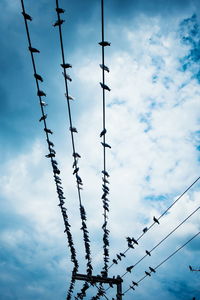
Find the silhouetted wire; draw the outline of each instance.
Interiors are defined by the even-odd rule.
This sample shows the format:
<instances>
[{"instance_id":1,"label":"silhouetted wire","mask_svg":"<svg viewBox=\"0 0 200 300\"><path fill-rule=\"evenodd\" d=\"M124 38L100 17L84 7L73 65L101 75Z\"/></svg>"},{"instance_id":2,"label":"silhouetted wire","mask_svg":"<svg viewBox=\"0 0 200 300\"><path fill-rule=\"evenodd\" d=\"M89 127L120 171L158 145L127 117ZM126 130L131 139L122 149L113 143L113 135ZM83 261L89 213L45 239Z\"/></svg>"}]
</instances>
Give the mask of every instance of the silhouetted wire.
<instances>
[{"instance_id":1,"label":"silhouetted wire","mask_svg":"<svg viewBox=\"0 0 200 300\"><path fill-rule=\"evenodd\" d=\"M103 189L103 193L102 197L104 212L104 222L102 228L104 233L103 234L103 238L104 260L104 265L103 270L104 270L102 274L107 277L108 275L109 250L109 231L107 228L107 222L108 216L107 216L109 209L109 205L108 201L107 196L109 193L109 189L107 185L106 174L107 174L106 167L106 114L106 109L105 88L105 54L104 47L105 49L104 42L105 42L104 37L104 0L101 0L101 30L102 38L101 42L102 54L102 80L103 86L102 90L103 110L103 126L102 133L105 132L102 136L103 138Z\"/></svg>"},{"instance_id":2,"label":"silhouetted wire","mask_svg":"<svg viewBox=\"0 0 200 300\"><path fill-rule=\"evenodd\" d=\"M195 238L200 234L200 231L196 234L185 243L181 246L165 259L155 267L150 269L152 269L152 272L151 270L147 273L150 273L151 276L151 273L155 273L155 269L156 270L160 267L167 261L183 248ZM145 275L135 283L135 281L132 287L131 285L124 293L123 291L123 295L124 295L130 290L134 288L134 284L136 286L141 282L147 277L151 277L150 276L146 274L147 275Z\"/></svg>"},{"instance_id":3,"label":"silhouetted wire","mask_svg":"<svg viewBox=\"0 0 200 300\"><path fill-rule=\"evenodd\" d=\"M175 205L189 190L199 181L200 177L198 177L182 194L163 212L157 219L158 221ZM155 221L144 231L143 232L136 240L138 242L144 235L145 234L157 223ZM124 255L132 248L128 246L128 248L123 252L121 253ZM115 265L114 261L109 267L108 269L109 269L114 265ZM117 264L119 260L119 259L120 258L116 258ZM119 255L121 256L120 262L123 258L123 256Z\"/></svg>"},{"instance_id":4,"label":"silhouetted wire","mask_svg":"<svg viewBox=\"0 0 200 300\"><path fill-rule=\"evenodd\" d=\"M60 45L62 60L62 64L64 75L65 86L67 102L68 114L70 127L71 137L72 146L74 162L73 163L74 170L73 174L75 174L76 178L77 187L78 195L79 202L80 214L82 225L81 229L83 232L83 237L85 248L85 258L87 261L87 272L88 276L92 276L92 263L90 247L90 243L88 231L86 223L86 214L85 209L82 203L81 194L80 189L81 191L82 180L79 175L78 158L81 156L76 152L75 145L74 136L74 132L78 132L77 131L75 127L73 127L71 110L70 104L68 87L67 78L66 68L71 67L73 67L69 64L66 64L65 57L65 53L63 43L62 29L61 26L64 21L60 17L60 13L64 13L64 9L62 12L60 11L59 2L60 1L56 0L56 7L57 17L58 19L54 26L58 26L59 30ZM85 291L86 283L85 283L82 288L83 294Z\"/></svg>"},{"instance_id":5,"label":"silhouetted wire","mask_svg":"<svg viewBox=\"0 0 200 300\"><path fill-rule=\"evenodd\" d=\"M63 218L65 227L65 233L67 234L68 244L71 254L71 261L73 262L74 266L72 273L76 273L78 270L78 261L76 257L76 253L70 228L69 219L68 220L67 210L64 206L64 199L66 199L63 191L61 178L59 177L60 171L58 168L58 164L54 157L56 153L54 149L54 144L49 140L49 135L54 133L49 129L48 129L46 120L47 116L45 112L44 108L47 104L42 100L42 96L47 96L44 92L40 90L39 81L43 81L42 77L37 73L35 61L33 53L40 51L32 47L29 30L27 20L32 20L31 16L25 12L24 2L25 1L21 0L22 12L24 19L27 36L29 48L31 55L31 57L34 73L37 89L37 93L39 100L42 116L39 120L44 122L44 129L48 146L49 153L46 157L50 158L56 187L57 193L59 200L59 204ZM72 278L70 286L74 286L74 281ZM69 300L71 299L70 293L66 299Z\"/></svg>"}]
</instances>

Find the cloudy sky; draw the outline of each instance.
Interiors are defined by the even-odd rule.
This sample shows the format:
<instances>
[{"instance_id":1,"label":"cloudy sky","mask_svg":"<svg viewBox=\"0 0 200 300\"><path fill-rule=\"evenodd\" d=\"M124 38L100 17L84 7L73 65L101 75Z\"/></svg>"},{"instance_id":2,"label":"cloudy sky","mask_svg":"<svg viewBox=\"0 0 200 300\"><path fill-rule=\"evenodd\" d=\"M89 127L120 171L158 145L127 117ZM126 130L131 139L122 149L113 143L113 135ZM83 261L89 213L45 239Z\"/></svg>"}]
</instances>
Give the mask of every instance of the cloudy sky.
<instances>
[{"instance_id":1,"label":"cloudy sky","mask_svg":"<svg viewBox=\"0 0 200 300\"><path fill-rule=\"evenodd\" d=\"M200 165L200 25L198 0L131 0L105 0L105 38L111 42L111 47L105 48L105 61L111 70L106 76L106 82L112 90L106 94L107 110L106 114L107 140L112 147L107 156L107 164L110 175L110 214L108 226L110 230L110 260L118 253L127 249L126 236L139 237L143 228L151 225L153 216L158 216L193 182L199 177ZM2 300L65 299L70 280L72 265L61 216L50 164L45 156L48 152L42 124L37 121L41 116L25 30L20 0L1 0L0 5L0 28L1 38L0 72L1 76L0 87L1 121L0 140L1 148L0 165L1 169L0 196L0 292ZM87 223L90 235L94 274L99 274L103 266L102 234L103 212L101 197L101 171L103 167L102 148L99 134L102 128L102 92L99 83L101 79L101 49L98 44L101 38L100 1L62 0L59 5L67 10L64 16L63 35L67 61L73 65L70 75L73 79L69 86L69 93L76 99L72 104L73 121L78 130L75 141L77 150L81 155L80 170L84 185L82 198L88 217ZM47 95L48 126L54 131L53 139L67 201L66 202L81 273L85 273L85 262L75 180L72 174L72 152L61 64L58 30L51 25L56 21L55 1L44 0L38 1L25 0L25 9L34 19L29 24L32 44L42 52L35 57L38 71L44 78L43 89ZM189 272L188 265L200 267L200 242L198 237L173 258L161 266L151 278L146 278L135 291L128 292L124 299L152 300L156 299L171 300L200 299L200 279L198 273ZM151 249L200 205L200 183L196 183L187 194L141 240L135 250L130 250L123 262L110 269L110 276L122 275L128 266L135 264L145 253L146 249ZM129 275L124 277L123 288L127 290L132 280L138 281L149 267L157 265L200 230L198 210L189 220L164 242ZM94 295L97 289L89 289L87 299ZM111 289L108 293L109 299L115 296L115 291ZM77 283L75 289L76 294L83 284Z\"/></svg>"}]
</instances>

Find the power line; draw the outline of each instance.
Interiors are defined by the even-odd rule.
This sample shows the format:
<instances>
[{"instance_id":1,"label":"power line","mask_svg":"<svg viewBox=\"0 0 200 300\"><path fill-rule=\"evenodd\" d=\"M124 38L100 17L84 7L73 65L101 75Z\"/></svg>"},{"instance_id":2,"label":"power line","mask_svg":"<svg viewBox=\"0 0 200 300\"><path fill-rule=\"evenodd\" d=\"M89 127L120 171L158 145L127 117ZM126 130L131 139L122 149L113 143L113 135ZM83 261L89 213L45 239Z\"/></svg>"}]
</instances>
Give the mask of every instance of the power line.
<instances>
[{"instance_id":1,"label":"power line","mask_svg":"<svg viewBox=\"0 0 200 300\"><path fill-rule=\"evenodd\" d=\"M181 246L165 259L162 261L155 267L154 268L150 267L149 268L150 271L145 271L145 276L144 276L141 278L136 282L133 281L133 285L128 288L124 293L123 291L123 295L125 295L128 291L132 289L133 290L134 290L136 285L137 287L139 283L143 281L146 277L150 277L151 275L151 273L155 273L158 268L160 267L167 261L171 258L178 252L183 248L195 238L200 234L200 231L196 234L185 243Z\"/></svg>"},{"instance_id":2,"label":"power line","mask_svg":"<svg viewBox=\"0 0 200 300\"><path fill-rule=\"evenodd\" d=\"M48 105L42 100L42 97L47 95L40 89L39 81L43 82L42 76L37 73L35 61L33 53L41 53L38 49L32 47L32 45L28 25L28 21L32 21L32 17L26 13L23 0L21 0L22 12L24 19L28 42L30 54L31 54L32 65L33 67L37 90L37 94L39 98L39 102L41 110L42 116L39 121L43 121L44 125L44 129L49 152L45 157L50 158L55 181L56 189L59 201L58 207L60 207L65 227L65 232L67 236L68 244L71 254L71 261L73 262L74 266L72 273L77 272L79 267L77 258L76 257L76 252L70 228L71 227L67 213L67 209L64 206L65 202L64 200L66 199L64 195L61 178L57 175L60 175L60 170L59 170L57 161L55 159L56 155L56 151L54 149L54 143L50 140L49 136L54 133L47 127L47 115L44 108ZM71 280L70 288L66 299L71 300L71 292L70 294L71 289L74 285L74 279Z\"/></svg>"},{"instance_id":3,"label":"power line","mask_svg":"<svg viewBox=\"0 0 200 300\"><path fill-rule=\"evenodd\" d=\"M64 20L61 19L60 16L61 13L64 13L64 10L59 7L59 2L60 1L56 0L56 6L57 18L58 18L54 26L57 26L59 30L60 48L61 49L62 63L61 65L63 69L64 77L65 87L67 102L68 113L70 128L73 156L74 161L73 164L74 169L73 174L75 175L76 179L78 195L80 212L81 222L82 220L82 225L81 229L83 232L83 237L85 248L85 253L86 253L85 257L87 261L87 272L89 276L92 274L92 263L90 247L90 243L88 231L86 223L87 218L85 209L82 203L81 195L82 183L83 185L82 180L79 174L78 160L80 156L76 151L74 137L74 133L78 132L77 131L75 127L73 127L71 110L70 103L70 99L69 95L68 88L67 78L69 78L66 72L66 69L73 67L68 63L66 63L65 58L65 53L63 43L62 29L61 25L63 24Z\"/></svg>"},{"instance_id":4,"label":"power line","mask_svg":"<svg viewBox=\"0 0 200 300\"><path fill-rule=\"evenodd\" d=\"M104 0L101 0L101 35L102 39L100 43L99 43L102 49L102 63L100 66L102 70L102 83L100 83L100 84L102 88L102 92L103 116L103 127L100 136L103 140L102 144L103 148L103 176L102 181L103 179L102 188L103 192L102 199L104 211L103 215L104 217L104 222L102 227L103 231L103 238L104 260L104 265L102 273L102 275L107 277L108 275L109 250L109 231L107 228L107 223L109 208L109 201L107 197L109 193L109 189L108 185L109 183L107 179L109 176L106 166L106 148L112 148L106 142L106 132L107 134L106 125L106 107L105 90L111 91L110 90L110 88L106 85L105 84L105 71L109 72L109 70L107 66L105 66L105 55L104 51L105 46L110 46L110 43L106 42L104 38Z\"/></svg>"},{"instance_id":5,"label":"power line","mask_svg":"<svg viewBox=\"0 0 200 300\"><path fill-rule=\"evenodd\" d=\"M154 217L156 221L154 221L148 228L146 226L143 230L143 233L135 240L138 242L156 223L160 223L158 221L176 204L195 184L199 181L200 178L199 176L182 194L164 211L158 218L156 218ZM129 242L128 243L128 247L124 252L120 252L120 254L117 254L117 257L114 262L110 265L108 269L109 269L114 265L116 264L123 259L124 256L125 258L125 254L132 248L134 249L132 241L131 241Z\"/></svg>"}]
</instances>

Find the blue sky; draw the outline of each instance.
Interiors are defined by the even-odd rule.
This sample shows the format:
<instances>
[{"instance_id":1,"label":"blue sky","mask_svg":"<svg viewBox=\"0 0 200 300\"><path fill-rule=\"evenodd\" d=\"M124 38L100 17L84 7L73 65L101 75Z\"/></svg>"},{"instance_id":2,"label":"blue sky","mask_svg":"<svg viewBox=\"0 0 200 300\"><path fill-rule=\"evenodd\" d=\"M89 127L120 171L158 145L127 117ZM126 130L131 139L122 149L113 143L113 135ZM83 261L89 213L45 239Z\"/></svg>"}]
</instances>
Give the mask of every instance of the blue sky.
<instances>
[{"instance_id":1,"label":"blue sky","mask_svg":"<svg viewBox=\"0 0 200 300\"><path fill-rule=\"evenodd\" d=\"M110 176L110 246L111 260L117 253L126 250L126 236L138 237L144 227L151 224L153 215L158 216L199 176L200 164L199 148L200 136L199 100L200 96L200 24L198 12L200 8L198 1L149 1L145 0L131 1L105 1L105 36L112 44L106 51L105 60L111 71L105 78L112 91L107 96L107 139L112 148L107 157ZM72 268L61 216L57 203L57 199L49 161L45 157L47 150L42 125L38 122L40 113L30 57L20 5L20 1L10 1L2 0L0 4L0 52L0 105L1 123L0 140L1 144L0 219L0 292L2 300L65 299ZM102 215L101 192L102 150L99 137L101 129L101 72L99 66L101 62L100 42L100 1L78 1L60 1L62 7L66 9L63 33L67 60L74 65L70 73L73 80L69 87L70 94L76 99L72 104L73 121L79 132L76 138L77 149L81 154L80 169L84 182L83 201L87 211L93 261L94 273L98 274L102 267ZM47 94L48 125L54 132L53 138L61 171L63 184L68 201L67 206L81 271L85 273L85 267L76 188L72 171L71 145L63 79L60 66L61 61L57 30L52 25L56 19L54 1L25 1L26 10L34 19L29 24L32 44L42 52L35 57L38 71L44 78L43 89ZM125 299L156 299L171 300L200 299L199 275L189 272L188 265L200 267L199 254L200 243L198 238L162 266L152 278L144 280L135 292L127 293ZM134 251L130 250L124 262L111 269L110 275L123 274L126 267L134 263L144 255L146 249L150 249L155 245L188 215L199 206L200 185L196 184L155 228L144 237ZM159 247L152 256L139 265L132 274L124 278L124 289L128 288L132 280L139 280L150 265L155 266L200 230L198 211L191 219ZM91 289L88 293L87 300L96 292ZM75 291L78 292L81 285L77 282Z\"/></svg>"}]
</instances>

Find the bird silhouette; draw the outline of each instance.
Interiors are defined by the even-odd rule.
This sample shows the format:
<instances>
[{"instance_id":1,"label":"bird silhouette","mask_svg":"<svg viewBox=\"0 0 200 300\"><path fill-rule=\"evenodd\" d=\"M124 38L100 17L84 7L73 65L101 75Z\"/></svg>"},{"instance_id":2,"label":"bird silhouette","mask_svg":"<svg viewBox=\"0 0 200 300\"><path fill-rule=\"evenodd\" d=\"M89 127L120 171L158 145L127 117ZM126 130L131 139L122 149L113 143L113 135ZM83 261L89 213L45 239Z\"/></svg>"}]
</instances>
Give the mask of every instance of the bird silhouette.
<instances>
[{"instance_id":1,"label":"bird silhouette","mask_svg":"<svg viewBox=\"0 0 200 300\"><path fill-rule=\"evenodd\" d=\"M106 134L107 130L104 128L100 134L100 137L104 136Z\"/></svg>"},{"instance_id":2,"label":"bird silhouette","mask_svg":"<svg viewBox=\"0 0 200 300\"><path fill-rule=\"evenodd\" d=\"M149 267L150 271L154 273L156 273L155 269L151 267Z\"/></svg>"},{"instance_id":3,"label":"bird silhouette","mask_svg":"<svg viewBox=\"0 0 200 300\"><path fill-rule=\"evenodd\" d=\"M151 276L151 274L149 272L145 271L145 273L147 276Z\"/></svg>"},{"instance_id":4,"label":"bird silhouette","mask_svg":"<svg viewBox=\"0 0 200 300\"><path fill-rule=\"evenodd\" d=\"M39 53L41 52L37 49L29 46L29 49L31 53Z\"/></svg>"},{"instance_id":5,"label":"bird silhouette","mask_svg":"<svg viewBox=\"0 0 200 300\"><path fill-rule=\"evenodd\" d=\"M111 89L105 84L100 82L101 87L106 90L111 91Z\"/></svg>"},{"instance_id":6,"label":"bird silhouette","mask_svg":"<svg viewBox=\"0 0 200 300\"><path fill-rule=\"evenodd\" d=\"M73 175L77 173L79 170L78 166L73 172Z\"/></svg>"},{"instance_id":7,"label":"bird silhouette","mask_svg":"<svg viewBox=\"0 0 200 300\"><path fill-rule=\"evenodd\" d=\"M132 241L133 243L138 245L138 244L137 240L132 237Z\"/></svg>"},{"instance_id":8,"label":"bird silhouette","mask_svg":"<svg viewBox=\"0 0 200 300\"><path fill-rule=\"evenodd\" d=\"M133 281L132 282L134 286L138 286L138 283Z\"/></svg>"},{"instance_id":9,"label":"bird silhouette","mask_svg":"<svg viewBox=\"0 0 200 300\"><path fill-rule=\"evenodd\" d=\"M107 171L103 170L102 172L105 176L109 177L109 175Z\"/></svg>"},{"instance_id":10,"label":"bird silhouette","mask_svg":"<svg viewBox=\"0 0 200 300\"><path fill-rule=\"evenodd\" d=\"M53 131L49 130L51 129L45 128L44 129L44 130L46 133L53 134Z\"/></svg>"},{"instance_id":11,"label":"bird silhouette","mask_svg":"<svg viewBox=\"0 0 200 300\"><path fill-rule=\"evenodd\" d=\"M43 79L39 74L35 73L34 76L36 79L42 82L43 82Z\"/></svg>"},{"instance_id":12,"label":"bird silhouette","mask_svg":"<svg viewBox=\"0 0 200 300\"><path fill-rule=\"evenodd\" d=\"M26 20L32 21L32 17L28 14L24 12L22 12L22 14Z\"/></svg>"},{"instance_id":13,"label":"bird silhouette","mask_svg":"<svg viewBox=\"0 0 200 300\"><path fill-rule=\"evenodd\" d=\"M65 64L61 64L61 67L65 69L68 68L72 68L72 65L68 63L63 63Z\"/></svg>"},{"instance_id":14,"label":"bird silhouette","mask_svg":"<svg viewBox=\"0 0 200 300\"><path fill-rule=\"evenodd\" d=\"M147 255L151 256L151 253L147 250L145 251Z\"/></svg>"},{"instance_id":15,"label":"bird silhouette","mask_svg":"<svg viewBox=\"0 0 200 300\"><path fill-rule=\"evenodd\" d=\"M119 264L118 263L116 259L113 259L113 263L115 264Z\"/></svg>"},{"instance_id":16,"label":"bird silhouette","mask_svg":"<svg viewBox=\"0 0 200 300\"><path fill-rule=\"evenodd\" d=\"M120 256L125 257L126 257L124 253L120 253Z\"/></svg>"},{"instance_id":17,"label":"bird silhouette","mask_svg":"<svg viewBox=\"0 0 200 300\"><path fill-rule=\"evenodd\" d=\"M51 158L55 157L55 154L53 153L48 153L50 154L44 156L47 158Z\"/></svg>"},{"instance_id":18,"label":"bird silhouette","mask_svg":"<svg viewBox=\"0 0 200 300\"><path fill-rule=\"evenodd\" d=\"M127 272L131 273L132 269L133 269L134 265L127 267L126 270Z\"/></svg>"},{"instance_id":19,"label":"bird silhouette","mask_svg":"<svg viewBox=\"0 0 200 300\"><path fill-rule=\"evenodd\" d=\"M106 41L103 41L99 42L99 45L104 46L110 46L112 44L110 42Z\"/></svg>"},{"instance_id":20,"label":"bird silhouette","mask_svg":"<svg viewBox=\"0 0 200 300\"><path fill-rule=\"evenodd\" d=\"M58 20L52 25L55 27L61 25L66 21L61 19L59 20Z\"/></svg>"},{"instance_id":21,"label":"bird silhouette","mask_svg":"<svg viewBox=\"0 0 200 300\"><path fill-rule=\"evenodd\" d=\"M37 95L41 97L41 96L45 96L46 98L46 93L41 90L38 90Z\"/></svg>"},{"instance_id":22,"label":"bird silhouette","mask_svg":"<svg viewBox=\"0 0 200 300\"><path fill-rule=\"evenodd\" d=\"M153 219L154 222L158 224L160 224L157 218L154 216Z\"/></svg>"},{"instance_id":23,"label":"bird silhouette","mask_svg":"<svg viewBox=\"0 0 200 300\"><path fill-rule=\"evenodd\" d=\"M106 65L100 64L101 69L106 71L109 72L109 69Z\"/></svg>"},{"instance_id":24,"label":"bird silhouette","mask_svg":"<svg viewBox=\"0 0 200 300\"><path fill-rule=\"evenodd\" d=\"M145 233L149 230L148 229L146 226L143 230L143 233Z\"/></svg>"},{"instance_id":25,"label":"bird silhouette","mask_svg":"<svg viewBox=\"0 0 200 300\"><path fill-rule=\"evenodd\" d=\"M49 146L54 147L53 141L52 143L50 140L47 140L47 141L49 145Z\"/></svg>"},{"instance_id":26,"label":"bird silhouette","mask_svg":"<svg viewBox=\"0 0 200 300\"><path fill-rule=\"evenodd\" d=\"M64 9L60 8L56 8L56 12L60 14L64 13L66 11Z\"/></svg>"},{"instance_id":27,"label":"bird silhouette","mask_svg":"<svg viewBox=\"0 0 200 300\"><path fill-rule=\"evenodd\" d=\"M110 148L111 150L111 146L109 144L102 142L101 143L103 146L104 147Z\"/></svg>"},{"instance_id":28,"label":"bird silhouette","mask_svg":"<svg viewBox=\"0 0 200 300\"><path fill-rule=\"evenodd\" d=\"M74 158L81 158L81 156L76 152L74 152L73 155Z\"/></svg>"},{"instance_id":29,"label":"bird silhouette","mask_svg":"<svg viewBox=\"0 0 200 300\"><path fill-rule=\"evenodd\" d=\"M43 115L39 120L40 123L41 121L46 119L47 118L47 114Z\"/></svg>"},{"instance_id":30,"label":"bird silhouette","mask_svg":"<svg viewBox=\"0 0 200 300\"><path fill-rule=\"evenodd\" d=\"M78 133L77 129L74 127L70 127L69 129L71 132Z\"/></svg>"},{"instance_id":31,"label":"bird silhouette","mask_svg":"<svg viewBox=\"0 0 200 300\"><path fill-rule=\"evenodd\" d=\"M134 290L136 289L134 287L130 285L130 287L133 291Z\"/></svg>"},{"instance_id":32,"label":"bird silhouette","mask_svg":"<svg viewBox=\"0 0 200 300\"><path fill-rule=\"evenodd\" d=\"M72 80L70 76L66 73L62 72L63 75L65 79L69 80L71 83Z\"/></svg>"}]
</instances>

